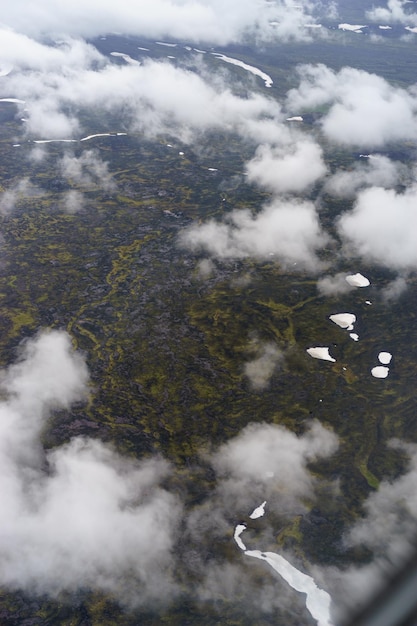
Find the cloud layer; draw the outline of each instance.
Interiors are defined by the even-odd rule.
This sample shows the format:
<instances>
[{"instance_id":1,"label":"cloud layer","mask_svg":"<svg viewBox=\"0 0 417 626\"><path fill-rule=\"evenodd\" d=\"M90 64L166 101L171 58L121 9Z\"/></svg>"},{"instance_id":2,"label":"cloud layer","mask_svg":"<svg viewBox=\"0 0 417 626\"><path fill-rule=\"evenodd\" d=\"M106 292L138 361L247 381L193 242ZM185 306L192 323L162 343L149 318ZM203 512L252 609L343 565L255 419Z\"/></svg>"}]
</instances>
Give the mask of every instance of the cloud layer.
<instances>
[{"instance_id":1,"label":"cloud layer","mask_svg":"<svg viewBox=\"0 0 417 626\"><path fill-rule=\"evenodd\" d=\"M0 480L3 503L0 514L1 584L10 588L55 595L63 590L72 591L85 587L109 592L121 601L134 605L168 598L175 587L168 570L172 562L173 528L180 512L178 500L158 485L168 472L168 464L156 458L142 463L123 458L99 441L77 438L49 452L44 452L40 443L41 432L53 409L66 408L86 395L88 374L84 359L72 351L70 339L65 332L54 331L45 333L26 343L19 362L1 374L2 391L8 397L0 404Z\"/></svg>"},{"instance_id":2,"label":"cloud layer","mask_svg":"<svg viewBox=\"0 0 417 626\"><path fill-rule=\"evenodd\" d=\"M144 0L139 0L133 4L127 0L122 0L116 5L108 0L101 2L97 0L76 1L65 5L57 4L50 0L43 0L33 5L22 0L18 0L12 5L8 5L3 12L2 20L14 29L34 37L45 35L60 36L65 33L75 36L92 37L114 32L159 39L166 37L192 42L209 42L223 45L239 41L250 36L266 40L276 38L287 40L293 38L306 38L304 25L313 19L308 15L313 3L306 2L297 6L287 0L282 0L272 3L230 0L223 1L217 0L157 0L151 3Z\"/></svg>"}]
</instances>

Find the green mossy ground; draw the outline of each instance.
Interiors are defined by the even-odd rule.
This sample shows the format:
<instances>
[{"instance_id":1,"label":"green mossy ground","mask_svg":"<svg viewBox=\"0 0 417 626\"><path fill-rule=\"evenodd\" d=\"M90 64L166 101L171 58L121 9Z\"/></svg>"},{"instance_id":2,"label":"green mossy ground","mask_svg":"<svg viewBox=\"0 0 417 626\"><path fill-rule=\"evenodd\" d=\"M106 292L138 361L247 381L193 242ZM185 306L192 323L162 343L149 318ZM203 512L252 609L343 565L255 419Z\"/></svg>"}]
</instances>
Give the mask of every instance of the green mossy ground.
<instances>
[{"instance_id":1,"label":"green mossy ground","mask_svg":"<svg viewBox=\"0 0 417 626\"><path fill-rule=\"evenodd\" d=\"M1 218L0 363L4 367L13 362L19 342L44 327L67 329L76 348L85 353L91 376L91 394L87 404L56 415L44 437L45 447L56 446L77 435L91 435L113 443L122 453L140 457L160 452L175 464L177 484L185 484L190 509L215 485L202 468L202 454L239 433L250 421L277 423L301 434L312 417L333 429L340 439L340 450L334 457L310 467L325 485L339 480L340 494L323 488L311 513L281 521L275 539L277 546L291 549L300 557L332 565L348 558L339 546L344 528L362 514L362 502L383 478L394 478L406 467L402 453L386 446L392 437L415 441L415 385L417 333L414 281L400 302L390 306L383 304L377 291L392 278L377 268L368 268L374 287L334 299L318 296L314 275L285 273L276 263L246 261L218 264L208 280L198 279L197 259L178 245L178 232L194 221L221 217L225 211L244 206L256 211L269 196L242 181L243 162L253 154L253 147L235 137L215 135L201 139L198 151L166 137L153 141L136 136L97 139L92 146L108 164L117 188L105 193L96 188L83 189L85 205L76 214L62 212L62 193L77 186L72 180L57 188L56 162L69 148L49 143L45 160L29 164L30 143L11 150L10 139L19 130L12 118L1 125L0 189L7 189L25 175L44 192L18 198L15 209ZM64 601L32 600L3 593L4 625L20 624L25 616L34 624L97 625L138 623L136 616L94 593ZM162 615L140 613L140 625L183 624L187 614L200 625L225 624L254 624L253 619L226 598L218 606L205 605L204 616L195 605L178 604ZM252 340L273 343L286 355L264 391L253 391L243 369L250 357ZM370 373L379 351L395 346L392 372L386 381L372 379ZM356 312L359 344L327 319L330 314L343 311ZM322 196L322 221L331 227L334 217L349 204ZM337 361L334 365L312 359L306 354L306 347L328 344ZM328 148L329 166L349 167L355 158ZM277 75L284 75L300 53L298 45L288 48ZM361 268L340 265L335 271L357 271ZM256 624L277 623L258 615ZM261 584L265 571L255 563ZM297 624L294 614L281 623ZM375 302L372 307L365 305L365 297ZM68 151L81 154L79 146ZM271 74L277 62L271 58Z\"/></svg>"}]
</instances>

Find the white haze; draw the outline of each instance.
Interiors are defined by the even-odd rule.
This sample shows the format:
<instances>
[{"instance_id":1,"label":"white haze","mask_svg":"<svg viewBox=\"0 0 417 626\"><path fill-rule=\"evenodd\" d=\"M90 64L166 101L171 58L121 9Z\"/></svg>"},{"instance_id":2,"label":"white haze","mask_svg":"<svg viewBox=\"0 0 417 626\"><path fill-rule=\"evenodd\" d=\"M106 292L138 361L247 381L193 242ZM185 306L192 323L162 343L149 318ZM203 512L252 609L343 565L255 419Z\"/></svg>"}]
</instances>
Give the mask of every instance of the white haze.
<instances>
[{"instance_id":1,"label":"white haze","mask_svg":"<svg viewBox=\"0 0 417 626\"><path fill-rule=\"evenodd\" d=\"M398 276L390 282L381 290L381 294L384 302L389 303L394 302L401 297L402 294L406 291L408 287L408 283L407 279L403 276Z\"/></svg>"},{"instance_id":2,"label":"white haze","mask_svg":"<svg viewBox=\"0 0 417 626\"><path fill-rule=\"evenodd\" d=\"M42 191L39 188L32 184L28 177L22 178L13 185L0 193L0 214L6 215L10 213L21 200L41 195Z\"/></svg>"},{"instance_id":3,"label":"white haze","mask_svg":"<svg viewBox=\"0 0 417 626\"><path fill-rule=\"evenodd\" d=\"M380 484L378 490L370 494L363 504L364 515L353 525L344 538L345 547L364 546L371 550L373 558L367 565L351 565L345 568L313 568L318 577L323 580L334 599L340 621L361 604L368 602L371 595L388 583L396 570L406 563L416 549L415 540L417 528L417 502L415 486L417 477L417 445L395 441L390 444L404 450L409 454L409 469L401 476L394 480L383 480Z\"/></svg>"},{"instance_id":4,"label":"white haze","mask_svg":"<svg viewBox=\"0 0 417 626\"><path fill-rule=\"evenodd\" d=\"M2 498L0 514L0 583L8 588L55 595L63 590L74 591L84 587L109 592L122 602L137 604L168 599L175 587L169 573L174 527L180 511L178 500L158 485L169 470L168 463L158 459L139 462L121 457L109 447L99 441L77 438L51 451L44 451L41 444L41 434L54 409L68 409L73 403L87 396L88 372L83 357L73 352L69 336L65 332L51 331L40 335L25 344L18 362L1 373L3 398L0 408L0 479Z\"/></svg>"},{"instance_id":5,"label":"white haze","mask_svg":"<svg viewBox=\"0 0 417 626\"><path fill-rule=\"evenodd\" d=\"M75 214L82 210L84 206L84 197L83 193L77 190L69 190L63 194L62 200L63 206L64 211L70 214Z\"/></svg>"}]
</instances>

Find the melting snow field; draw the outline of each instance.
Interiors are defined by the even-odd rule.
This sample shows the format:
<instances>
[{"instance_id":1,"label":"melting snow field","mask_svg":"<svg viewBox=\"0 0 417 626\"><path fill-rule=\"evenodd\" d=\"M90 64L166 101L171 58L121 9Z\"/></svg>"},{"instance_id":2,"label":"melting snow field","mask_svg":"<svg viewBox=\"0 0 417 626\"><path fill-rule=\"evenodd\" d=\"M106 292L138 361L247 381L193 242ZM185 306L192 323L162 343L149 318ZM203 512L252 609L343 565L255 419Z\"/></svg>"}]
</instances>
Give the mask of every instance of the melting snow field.
<instances>
[{"instance_id":1,"label":"melting snow field","mask_svg":"<svg viewBox=\"0 0 417 626\"><path fill-rule=\"evenodd\" d=\"M246 529L246 525L244 524L240 524L235 527L234 535L234 539L237 544L241 550L246 551L246 547L242 540L241 541L240 536Z\"/></svg>"},{"instance_id":2,"label":"melting snow field","mask_svg":"<svg viewBox=\"0 0 417 626\"><path fill-rule=\"evenodd\" d=\"M25 102L26 101L15 98L9 98L5 97L7 98L0 98L0 102L5 102L19 104L25 104Z\"/></svg>"},{"instance_id":3,"label":"melting snow field","mask_svg":"<svg viewBox=\"0 0 417 626\"><path fill-rule=\"evenodd\" d=\"M158 45L169 47L177 47L178 44L174 43L170 43L157 41L155 43Z\"/></svg>"},{"instance_id":4,"label":"melting snow field","mask_svg":"<svg viewBox=\"0 0 417 626\"><path fill-rule=\"evenodd\" d=\"M338 314L330 315L329 318L330 320L343 329L353 330L353 326L356 321L356 315L349 313L342 313Z\"/></svg>"},{"instance_id":5,"label":"melting snow field","mask_svg":"<svg viewBox=\"0 0 417 626\"><path fill-rule=\"evenodd\" d=\"M296 591L306 594L306 608L317 622L318 626L332 626L330 619L330 612L331 598L329 594L317 586L313 578L299 571L280 555L272 552L262 552L258 550L246 550L245 555L260 559L265 561Z\"/></svg>"},{"instance_id":6,"label":"melting snow field","mask_svg":"<svg viewBox=\"0 0 417 626\"><path fill-rule=\"evenodd\" d=\"M79 139L43 139L33 140L33 143L40 144L59 142L65 142L74 143L88 141L94 138L101 137L114 137L125 136L128 134L124 132L118 132L116 133L100 133L89 135L78 140Z\"/></svg>"},{"instance_id":7,"label":"melting snow field","mask_svg":"<svg viewBox=\"0 0 417 626\"><path fill-rule=\"evenodd\" d=\"M391 361L392 357L392 354L388 352L383 352L385 351L381 352L380 352L378 356L378 360L384 365L388 365Z\"/></svg>"},{"instance_id":8,"label":"melting snow field","mask_svg":"<svg viewBox=\"0 0 417 626\"><path fill-rule=\"evenodd\" d=\"M264 502L253 510L249 517L252 519L256 519L262 517L265 513L265 509L266 501L264 501Z\"/></svg>"},{"instance_id":9,"label":"melting snow field","mask_svg":"<svg viewBox=\"0 0 417 626\"><path fill-rule=\"evenodd\" d=\"M333 626L330 617L331 597L327 592L317 586L313 578L297 569L282 556L273 552L262 552L258 550L247 550L246 546L241 538L242 533L246 530L246 525L242 523L236 526L234 532L234 539L239 548L243 551L245 555L265 561L295 590L306 595L306 608L317 622L317 626ZM255 508L250 517L254 519L263 515L266 502L265 500L262 504ZM254 516L255 512L261 513Z\"/></svg>"},{"instance_id":10,"label":"melting snow field","mask_svg":"<svg viewBox=\"0 0 417 626\"><path fill-rule=\"evenodd\" d=\"M269 88L272 86L273 82L272 78L261 70L253 66L247 64L237 59L226 56L220 53L210 53L225 62L234 65L238 66L255 75L261 78L265 82L265 86Z\"/></svg>"},{"instance_id":11,"label":"melting snow field","mask_svg":"<svg viewBox=\"0 0 417 626\"><path fill-rule=\"evenodd\" d=\"M370 282L366 277L359 273L355 273L357 274L346 276L346 281L347 281L349 285L356 287L366 287L370 285Z\"/></svg>"},{"instance_id":12,"label":"melting snow field","mask_svg":"<svg viewBox=\"0 0 417 626\"><path fill-rule=\"evenodd\" d=\"M349 31L357 33L363 33L362 29L367 27L365 26L367 25L354 25L346 23L342 23L338 25L338 29L346 31Z\"/></svg>"},{"instance_id":13,"label":"melting snow field","mask_svg":"<svg viewBox=\"0 0 417 626\"><path fill-rule=\"evenodd\" d=\"M377 366L371 369L371 373L373 377L382 379L387 378L387 377L389 373L389 368L385 366Z\"/></svg>"},{"instance_id":14,"label":"melting snow field","mask_svg":"<svg viewBox=\"0 0 417 626\"><path fill-rule=\"evenodd\" d=\"M121 58L127 63L131 65L140 65L140 62L134 59L130 56L124 53L118 52L111 52L110 55L115 57L119 57Z\"/></svg>"},{"instance_id":15,"label":"melting snow field","mask_svg":"<svg viewBox=\"0 0 417 626\"><path fill-rule=\"evenodd\" d=\"M336 362L336 358L335 360L329 353L329 348L327 347L311 347L306 350L309 355L314 358L328 361L332 362Z\"/></svg>"}]
</instances>

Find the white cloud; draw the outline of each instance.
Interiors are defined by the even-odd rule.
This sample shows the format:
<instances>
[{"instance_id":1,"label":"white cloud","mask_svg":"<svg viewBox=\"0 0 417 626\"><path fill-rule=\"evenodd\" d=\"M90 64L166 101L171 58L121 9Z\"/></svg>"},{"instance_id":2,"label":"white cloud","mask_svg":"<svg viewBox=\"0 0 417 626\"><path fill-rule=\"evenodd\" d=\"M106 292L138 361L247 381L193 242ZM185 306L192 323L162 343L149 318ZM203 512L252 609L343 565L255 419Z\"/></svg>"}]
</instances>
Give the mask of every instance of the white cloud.
<instances>
[{"instance_id":1,"label":"white cloud","mask_svg":"<svg viewBox=\"0 0 417 626\"><path fill-rule=\"evenodd\" d=\"M316 568L318 574L322 574L335 601L334 605L338 613L337 618L341 621L363 604L367 603L373 595L391 582L393 576L410 558L415 551L415 536L417 528L417 500L415 487L417 476L417 452L415 444L404 444L392 441L392 445L407 450L410 459L407 471L400 477L391 481L385 480L380 483L378 490L370 494L363 506L364 514L350 529L344 539L345 547L365 546L372 552L372 558L367 564L361 565L353 564L346 568L333 567L324 569Z\"/></svg>"},{"instance_id":2,"label":"white cloud","mask_svg":"<svg viewBox=\"0 0 417 626\"><path fill-rule=\"evenodd\" d=\"M346 539L347 545L365 545L371 548L376 556L391 559L397 563L409 557L410 544L414 538L417 524L417 495L415 489L417 474L417 448L415 444L403 444L395 440L391 445L406 450L410 457L408 470L396 480L390 481L385 480L381 482L378 490L370 495L364 505L365 517L357 522L351 529Z\"/></svg>"},{"instance_id":3,"label":"white cloud","mask_svg":"<svg viewBox=\"0 0 417 626\"><path fill-rule=\"evenodd\" d=\"M107 61L97 68L90 61L83 67L74 69L70 63L59 68L42 72L32 71L18 72L6 77L8 91L26 102L27 132L47 138L66 138L79 134L81 125L77 117L77 108L86 107L92 110L120 112L123 107L126 126L152 134L170 132L186 140L195 131L218 129L252 135L268 121L277 125L281 117L280 107L273 99L254 93L249 93L247 97L238 97L216 74L206 80L193 71L176 67L169 63L149 60L142 65L121 66Z\"/></svg>"},{"instance_id":4,"label":"white cloud","mask_svg":"<svg viewBox=\"0 0 417 626\"><path fill-rule=\"evenodd\" d=\"M408 168L404 165L394 161L382 155L371 155L365 162L356 163L352 169L348 170L340 170L327 179L324 186L325 191L334 195L345 197L354 197L360 188L370 186L378 186L388 188L393 187L402 179L408 176Z\"/></svg>"},{"instance_id":5,"label":"white cloud","mask_svg":"<svg viewBox=\"0 0 417 626\"><path fill-rule=\"evenodd\" d=\"M317 288L320 294L326 296L331 296L346 293L353 290L355 287L350 286L346 280L346 273L342 272L333 275L326 275L318 279L317 284Z\"/></svg>"},{"instance_id":6,"label":"white cloud","mask_svg":"<svg viewBox=\"0 0 417 626\"><path fill-rule=\"evenodd\" d=\"M410 13L404 10L408 3L406 0L388 0L386 7L377 6L366 12L367 19L382 23L398 22L406 24L417 25L417 13Z\"/></svg>"},{"instance_id":7,"label":"white cloud","mask_svg":"<svg viewBox=\"0 0 417 626\"><path fill-rule=\"evenodd\" d=\"M303 192L310 187L325 174L327 169L324 162L321 147L307 138L297 140L292 146L281 147L268 145L259 146L253 159L246 164L246 169L249 181L255 182L271 191L284 193L288 192L293 193Z\"/></svg>"},{"instance_id":8,"label":"white cloud","mask_svg":"<svg viewBox=\"0 0 417 626\"><path fill-rule=\"evenodd\" d=\"M74 214L78 212L83 208L84 204L84 197L82 192L75 190L69 190L63 194L63 205L64 211L70 214Z\"/></svg>"},{"instance_id":9,"label":"white cloud","mask_svg":"<svg viewBox=\"0 0 417 626\"><path fill-rule=\"evenodd\" d=\"M408 287L408 283L406 278L402 276L398 276L393 280L386 285L381 291L382 297L385 302L389 303L395 301L406 291Z\"/></svg>"},{"instance_id":10,"label":"white cloud","mask_svg":"<svg viewBox=\"0 0 417 626\"><path fill-rule=\"evenodd\" d=\"M85 189L93 187L94 188L98 187L109 192L115 189L115 185L108 168L108 163L102 160L96 150L86 150L78 157L74 155L66 154L61 158L58 164L63 176L69 180Z\"/></svg>"},{"instance_id":11,"label":"white cloud","mask_svg":"<svg viewBox=\"0 0 417 626\"><path fill-rule=\"evenodd\" d=\"M303 510L302 499L312 495L314 478L307 468L308 463L318 458L332 455L338 447L338 441L334 433L326 429L318 421L313 421L304 435L300 437L283 427L272 424L250 424L239 435L222 446L213 457L212 462L220 481L218 488L224 500L235 499L242 501L249 496L253 498L256 493L257 500L267 499L274 492L281 514Z\"/></svg>"},{"instance_id":12,"label":"white cloud","mask_svg":"<svg viewBox=\"0 0 417 626\"><path fill-rule=\"evenodd\" d=\"M303 110L329 104L330 108L323 116L320 123L324 133L329 139L344 144L371 147L379 147L390 141L413 139L417 137L417 105L412 91L395 87L391 85L381 77L364 71L348 67L342 68L339 72L335 72L324 65L303 65L299 69L301 80L299 88L290 90L288 94L288 110Z\"/></svg>"},{"instance_id":13,"label":"white cloud","mask_svg":"<svg viewBox=\"0 0 417 626\"><path fill-rule=\"evenodd\" d=\"M401 194L378 187L368 189L360 192L355 203L353 210L342 215L338 222L337 229L346 246L346 250L362 256L367 259L397 270L417 267L417 186L414 185Z\"/></svg>"},{"instance_id":14,"label":"white cloud","mask_svg":"<svg viewBox=\"0 0 417 626\"><path fill-rule=\"evenodd\" d=\"M248 210L234 210L224 218L224 222L209 221L201 225L193 225L180 234L180 243L193 251L203 250L216 257L223 259L231 259L252 257L260 259L273 258L288 268L316 271L322 266L316 252L329 242L329 236L322 230L315 207L311 202L303 202L274 200L257 214L253 214Z\"/></svg>"},{"instance_id":15,"label":"white cloud","mask_svg":"<svg viewBox=\"0 0 417 626\"><path fill-rule=\"evenodd\" d=\"M59 44L49 45L35 40L22 33L16 32L4 26L0 26L0 56L2 63L6 63L16 70L27 70L47 72L56 71L64 68L81 69L89 65L102 63L103 56L97 51L95 47L81 40L65 37Z\"/></svg>"},{"instance_id":16,"label":"white cloud","mask_svg":"<svg viewBox=\"0 0 417 626\"><path fill-rule=\"evenodd\" d=\"M63 590L74 591L85 587L111 593L121 602L136 603L167 600L175 587L168 571L172 561L171 551L176 524L180 511L177 499L159 486L169 470L168 464L159 459L138 462L121 457L109 447L98 441L79 438L45 453L40 445L40 434L53 409L66 408L87 394L88 373L84 359L72 351L70 338L65 332L53 331L40 334L36 339L26 342L20 360L1 374L3 399L0 405L0 482L2 497L0 516L0 582L4 587L54 595Z\"/></svg>"},{"instance_id":17,"label":"white cloud","mask_svg":"<svg viewBox=\"0 0 417 626\"><path fill-rule=\"evenodd\" d=\"M252 387L256 390L262 390L267 387L270 379L274 372L283 360L284 356L282 350L280 350L276 344L269 342L261 342L258 340L251 341L250 349L255 351L255 358L245 363L244 368L244 373L248 378Z\"/></svg>"},{"instance_id":18,"label":"white cloud","mask_svg":"<svg viewBox=\"0 0 417 626\"><path fill-rule=\"evenodd\" d=\"M146 0L138 0L134 3L124 0L115 4L109 0L75 0L69 4L56 3L51 0L41 0L33 5L23 0L17 0L12 4L7 4L2 12L2 21L13 29L34 37L70 35L74 36L91 37L114 32L159 39L167 37L192 42L209 42L223 45L228 43L241 41L249 36L265 40L276 38L284 40L306 38L304 24L313 20L308 15L313 3L305 2L296 4L287 0L278 0L273 3L248 0L155 0L151 3Z\"/></svg>"},{"instance_id":19,"label":"white cloud","mask_svg":"<svg viewBox=\"0 0 417 626\"><path fill-rule=\"evenodd\" d=\"M18 181L8 189L0 193L0 214L9 214L20 200L42 194L42 192L39 188L32 184L28 177L24 177Z\"/></svg>"}]
</instances>

